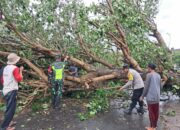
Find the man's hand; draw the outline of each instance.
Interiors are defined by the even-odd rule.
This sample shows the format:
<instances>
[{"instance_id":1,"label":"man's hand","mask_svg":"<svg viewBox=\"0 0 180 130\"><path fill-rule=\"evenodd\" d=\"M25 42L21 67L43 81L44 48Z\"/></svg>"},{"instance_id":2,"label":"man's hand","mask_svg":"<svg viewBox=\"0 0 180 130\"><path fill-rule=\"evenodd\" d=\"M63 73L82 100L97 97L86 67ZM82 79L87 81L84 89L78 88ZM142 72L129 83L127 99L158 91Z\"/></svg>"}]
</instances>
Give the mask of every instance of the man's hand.
<instances>
[{"instance_id":1,"label":"man's hand","mask_svg":"<svg viewBox=\"0 0 180 130\"><path fill-rule=\"evenodd\" d=\"M67 56L65 57L68 59L71 57Z\"/></svg>"},{"instance_id":2,"label":"man's hand","mask_svg":"<svg viewBox=\"0 0 180 130\"><path fill-rule=\"evenodd\" d=\"M139 100L142 101L143 101L144 98L141 96Z\"/></svg>"},{"instance_id":3,"label":"man's hand","mask_svg":"<svg viewBox=\"0 0 180 130\"><path fill-rule=\"evenodd\" d=\"M24 68L23 66L20 66L20 70L21 72L25 69Z\"/></svg>"},{"instance_id":4,"label":"man's hand","mask_svg":"<svg viewBox=\"0 0 180 130\"><path fill-rule=\"evenodd\" d=\"M121 81L125 83L128 82L128 79L122 79Z\"/></svg>"},{"instance_id":5,"label":"man's hand","mask_svg":"<svg viewBox=\"0 0 180 130\"><path fill-rule=\"evenodd\" d=\"M65 56L64 61L67 61L69 58L69 56Z\"/></svg>"},{"instance_id":6,"label":"man's hand","mask_svg":"<svg viewBox=\"0 0 180 130\"><path fill-rule=\"evenodd\" d=\"M19 71L20 75L22 78L23 81L23 76L22 72L24 69L24 67L22 66L20 66Z\"/></svg>"}]
</instances>

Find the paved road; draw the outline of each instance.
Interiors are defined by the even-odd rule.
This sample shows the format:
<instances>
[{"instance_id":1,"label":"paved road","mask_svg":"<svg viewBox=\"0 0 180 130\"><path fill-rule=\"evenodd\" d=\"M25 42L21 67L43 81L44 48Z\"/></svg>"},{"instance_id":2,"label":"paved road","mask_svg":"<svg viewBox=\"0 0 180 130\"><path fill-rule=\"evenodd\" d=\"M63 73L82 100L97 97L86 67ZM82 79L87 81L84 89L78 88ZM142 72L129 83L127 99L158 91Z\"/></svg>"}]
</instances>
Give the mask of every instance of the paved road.
<instances>
[{"instance_id":1,"label":"paved road","mask_svg":"<svg viewBox=\"0 0 180 130\"><path fill-rule=\"evenodd\" d=\"M39 114L35 115L29 114L22 115L17 118L18 123L16 127L17 130L132 130L145 130L145 126L148 126L149 122L148 115L146 112L143 116L137 114L136 111L133 111L133 115L129 116L123 114L122 109L118 109L116 105L111 105L111 109L108 112L102 113L91 119L84 121L80 121L78 117L77 118L77 113L82 111L77 105L73 105L73 103L70 104L67 104L62 110L58 111L50 111L50 113L44 114ZM165 130L162 126L162 122L160 121L159 120L159 125L157 130Z\"/></svg>"}]
</instances>

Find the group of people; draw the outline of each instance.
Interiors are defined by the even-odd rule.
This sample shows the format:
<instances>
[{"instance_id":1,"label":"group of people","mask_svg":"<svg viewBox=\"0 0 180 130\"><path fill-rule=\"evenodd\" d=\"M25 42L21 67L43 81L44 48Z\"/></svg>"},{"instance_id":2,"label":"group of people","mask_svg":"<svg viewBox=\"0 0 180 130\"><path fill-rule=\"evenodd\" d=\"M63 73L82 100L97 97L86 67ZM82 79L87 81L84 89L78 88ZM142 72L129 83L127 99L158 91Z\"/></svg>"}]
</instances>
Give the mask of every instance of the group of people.
<instances>
[{"instance_id":1,"label":"group of people","mask_svg":"<svg viewBox=\"0 0 180 130\"><path fill-rule=\"evenodd\" d=\"M131 68L126 64L123 67L123 71L127 73L128 81L125 85L120 88L120 91L131 86L132 86L133 90L133 94L131 98L131 102L132 101L128 109L124 111L127 114L131 114L133 109L136 107L137 102L138 102L140 107L137 109L138 113L144 114L144 110L143 106L144 106L143 100L145 96L148 107L150 123L150 127L146 127L147 130L156 130L159 114L159 109L160 93L161 85L162 87L161 79L160 75L155 71L156 67L156 65L152 63L149 63L147 69L148 72L146 76L146 79L145 84L139 73L135 70Z\"/></svg>"},{"instance_id":2,"label":"group of people","mask_svg":"<svg viewBox=\"0 0 180 130\"><path fill-rule=\"evenodd\" d=\"M18 67L15 65L19 62L20 58L17 54L13 53L10 53L7 58L7 64L4 68L3 66L3 72L2 77L0 80L0 81L3 85L2 93L4 98L6 102L6 109L4 119L1 124L0 129L1 130L13 130L15 129L14 124L15 126L16 122L12 121L15 113L16 107L18 86L18 82L22 81L23 80L23 76L22 72L24 68L23 66ZM66 64L69 57L67 55L62 62L61 57L62 56L58 55L56 56L55 57L56 61L49 66L48 71L48 80L51 88L52 96L52 106L54 109L58 109L59 108L60 100L62 96L62 92L64 73L64 69ZM69 73L73 76L77 76L77 67L71 65L69 69Z\"/></svg>"},{"instance_id":3,"label":"group of people","mask_svg":"<svg viewBox=\"0 0 180 130\"><path fill-rule=\"evenodd\" d=\"M128 75L128 81L125 85L120 88L120 91L129 87L130 85L133 89L133 93L132 98L131 97L132 102L129 107L130 108L124 112L127 114L131 114L137 103L138 101L140 108L139 106L138 112L142 114L144 113L144 109L143 107L144 105L143 100L145 96L147 98L146 99L148 107L150 123L150 127L146 127L147 130L155 130L157 126L157 123L159 115L159 105L160 97L161 79L160 75L155 71L156 67L156 65L152 63L148 65L148 75L147 73L145 84L140 75L135 69L129 68L129 65L125 64L123 67L123 71L127 73ZM12 53L8 55L7 60L7 64L4 68L3 75L3 90L2 90L4 98L6 101L6 109L4 119L1 125L0 130L13 130L15 129L14 125L16 124L12 120L15 113L16 107L16 103L18 87L18 82L22 81L23 80L23 76L22 72L24 68L22 66L17 68L16 64L20 59L20 57L16 55L18 54ZM59 108L60 100L62 96L63 83L64 73L64 69L67 63L67 61L69 57L67 55L62 62L62 60L60 55L55 56L56 60L56 61L49 66L48 71L48 80L51 87L52 97L52 106L55 110ZM70 74L73 76L77 76L77 67L73 66L72 66L68 69L70 69Z\"/></svg>"}]
</instances>

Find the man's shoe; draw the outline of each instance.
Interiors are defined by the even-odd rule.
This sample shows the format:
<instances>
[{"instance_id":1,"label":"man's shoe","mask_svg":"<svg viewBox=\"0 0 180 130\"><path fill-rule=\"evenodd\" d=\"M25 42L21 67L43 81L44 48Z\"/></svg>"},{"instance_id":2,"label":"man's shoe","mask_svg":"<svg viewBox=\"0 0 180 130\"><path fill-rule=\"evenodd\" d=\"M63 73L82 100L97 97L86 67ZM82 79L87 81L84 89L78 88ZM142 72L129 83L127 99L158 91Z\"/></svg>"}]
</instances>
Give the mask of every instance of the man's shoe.
<instances>
[{"instance_id":1,"label":"man's shoe","mask_svg":"<svg viewBox=\"0 0 180 130\"><path fill-rule=\"evenodd\" d=\"M144 114L145 110L142 108L137 108L137 112L142 115Z\"/></svg>"},{"instance_id":2,"label":"man's shoe","mask_svg":"<svg viewBox=\"0 0 180 130\"><path fill-rule=\"evenodd\" d=\"M132 114L132 110L128 109L123 111L125 112L124 113L128 115L131 115Z\"/></svg>"}]
</instances>

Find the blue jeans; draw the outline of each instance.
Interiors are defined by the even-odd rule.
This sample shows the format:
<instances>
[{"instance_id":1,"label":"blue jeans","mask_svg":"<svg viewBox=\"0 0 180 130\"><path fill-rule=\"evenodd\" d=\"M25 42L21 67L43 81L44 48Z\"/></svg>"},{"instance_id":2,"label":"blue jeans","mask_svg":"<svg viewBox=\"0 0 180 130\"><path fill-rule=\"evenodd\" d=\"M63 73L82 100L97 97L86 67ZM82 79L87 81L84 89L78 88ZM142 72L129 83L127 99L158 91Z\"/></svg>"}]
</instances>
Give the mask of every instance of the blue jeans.
<instances>
[{"instance_id":1,"label":"blue jeans","mask_svg":"<svg viewBox=\"0 0 180 130\"><path fill-rule=\"evenodd\" d=\"M5 95L4 99L5 97L6 105L6 109L3 122L2 122L1 126L1 130L6 130L13 118L15 113L16 107L17 94L17 90L14 90L10 92L6 95Z\"/></svg>"}]
</instances>

